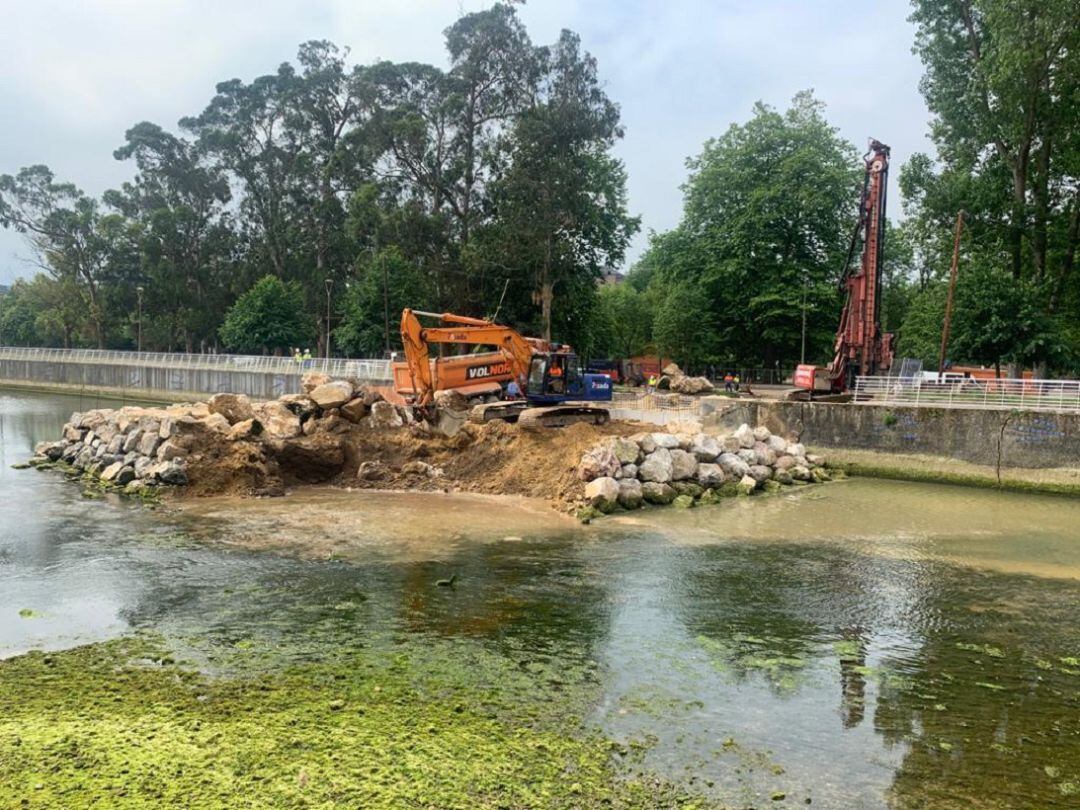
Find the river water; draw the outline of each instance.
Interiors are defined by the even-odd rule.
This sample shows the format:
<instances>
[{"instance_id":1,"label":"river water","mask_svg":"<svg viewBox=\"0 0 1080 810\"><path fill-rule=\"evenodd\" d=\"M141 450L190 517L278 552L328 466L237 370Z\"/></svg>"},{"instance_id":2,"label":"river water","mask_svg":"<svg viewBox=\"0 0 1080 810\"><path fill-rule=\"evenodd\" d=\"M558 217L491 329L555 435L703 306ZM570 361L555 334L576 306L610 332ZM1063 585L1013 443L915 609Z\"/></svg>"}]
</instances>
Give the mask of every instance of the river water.
<instances>
[{"instance_id":1,"label":"river water","mask_svg":"<svg viewBox=\"0 0 1080 810\"><path fill-rule=\"evenodd\" d=\"M895 482L852 480L688 511L659 510L615 517L581 528L532 503L454 496L301 490L279 500L206 500L178 510L83 498L79 487L52 473L13 469L40 439L54 438L71 411L104 404L70 397L0 392L0 659L35 648L61 649L146 629L162 635L194 661L211 670L258 658L261 667L331 654L335 645L385 638L467 638L498 651L531 649L550 658L597 661L603 683L590 721L616 740L645 748L645 766L735 806L768 804L774 793L819 807L1080 807L1080 500ZM435 585L455 575L455 588Z\"/></svg>"}]
</instances>

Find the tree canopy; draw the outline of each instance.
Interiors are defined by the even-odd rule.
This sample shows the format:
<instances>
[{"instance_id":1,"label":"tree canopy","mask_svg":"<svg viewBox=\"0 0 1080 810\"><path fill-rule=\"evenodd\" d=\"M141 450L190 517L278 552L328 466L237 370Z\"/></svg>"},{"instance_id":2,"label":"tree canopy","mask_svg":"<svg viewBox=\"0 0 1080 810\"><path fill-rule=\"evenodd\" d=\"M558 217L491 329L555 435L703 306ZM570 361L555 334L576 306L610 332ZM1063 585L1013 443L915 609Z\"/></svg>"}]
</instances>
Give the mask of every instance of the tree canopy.
<instances>
[{"instance_id":1,"label":"tree canopy","mask_svg":"<svg viewBox=\"0 0 1080 810\"><path fill-rule=\"evenodd\" d=\"M559 339L588 341L586 314L596 298L596 280L619 263L639 222L626 211L625 171L611 151L622 134L618 107L605 93L598 66L573 32L563 31L553 45L534 45L513 4L498 2L486 10L464 15L444 31L448 68L418 63L350 63L348 51L326 40L302 43L295 59L262 76L220 82L203 109L181 119L175 133L148 121L130 127L113 157L133 164L134 178L96 199L37 165L0 177L0 225L25 233L44 275L34 284L51 289L35 306L49 305L56 328L33 333L36 340L72 345L132 346L136 287L144 287L144 347L212 351L228 333L233 346L255 345L221 326L239 296L271 274L299 296L310 335L325 349L329 329L338 329L337 349L380 353L399 344L396 327L386 334L385 302L485 317L494 314L530 333L554 333ZM328 324L324 291L327 280L339 294Z\"/></svg>"}]
</instances>

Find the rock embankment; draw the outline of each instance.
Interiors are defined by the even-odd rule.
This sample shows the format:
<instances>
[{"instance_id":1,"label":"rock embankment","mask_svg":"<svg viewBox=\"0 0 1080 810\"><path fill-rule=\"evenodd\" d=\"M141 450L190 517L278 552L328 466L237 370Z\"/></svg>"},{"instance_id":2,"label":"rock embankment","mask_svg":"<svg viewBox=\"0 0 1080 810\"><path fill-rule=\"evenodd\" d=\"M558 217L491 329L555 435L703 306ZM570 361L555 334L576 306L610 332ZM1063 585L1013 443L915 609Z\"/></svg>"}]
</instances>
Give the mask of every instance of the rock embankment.
<instances>
[{"instance_id":1,"label":"rock embankment","mask_svg":"<svg viewBox=\"0 0 1080 810\"><path fill-rule=\"evenodd\" d=\"M727 495L749 495L757 491L777 491L786 486L830 480L823 457L807 453L803 445L773 434L763 426L753 428L745 423L728 435L711 435L704 433L695 425L682 432L639 433L628 437L613 437L599 442L584 453L578 466L578 477L586 483L584 497L586 518L592 509L606 514L620 508L630 510L639 508L644 504L671 504L682 507L714 502Z\"/></svg>"},{"instance_id":2,"label":"rock embankment","mask_svg":"<svg viewBox=\"0 0 1080 810\"><path fill-rule=\"evenodd\" d=\"M302 394L290 394L271 401L253 402L243 395L219 393L205 403L181 404L158 408L129 406L116 409L98 409L72 415L58 441L38 444L31 466L60 465L132 494L163 486L199 485L199 493L236 492L244 494L276 494L286 479L312 482L326 480L340 472L348 458L344 435L357 426L377 431L394 430L414 421L409 410L386 401L379 393L349 380L334 380L315 373L305 375Z\"/></svg>"}]
</instances>

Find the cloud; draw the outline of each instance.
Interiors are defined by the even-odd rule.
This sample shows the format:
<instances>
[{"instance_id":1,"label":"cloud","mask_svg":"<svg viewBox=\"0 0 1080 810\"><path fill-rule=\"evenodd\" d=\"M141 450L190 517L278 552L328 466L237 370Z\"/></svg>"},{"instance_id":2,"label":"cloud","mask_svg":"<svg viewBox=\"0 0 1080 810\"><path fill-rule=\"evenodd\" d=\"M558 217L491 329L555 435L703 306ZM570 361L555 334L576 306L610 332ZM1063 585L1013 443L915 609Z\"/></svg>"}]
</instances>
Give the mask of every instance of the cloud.
<instances>
[{"instance_id":1,"label":"cloud","mask_svg":"<svg viewBox=\"0 0 1080 810\"><path fill-rule=\"evenodd\" d=\"M895 167L912 152L930 148L924 139L928 114L916 88L922 68L910 51L913 34L905 0L868 4L846 0L786 1L624 0L533 0L519 9L535 42L553 42L562 28L574 29L597 59L609 93L621 105L627 136L617 148L629 171L630 205L647 229L665 230L679 222L685 159L734 122L745 120L757 99L782 108L798 90L813 87L844 136L861 147L870 135L893 145ZM248 80L294 58L299 42L325 38L350 48L353 61L368 62L378 58L445 63L442 31L462 12L488 6L479 0L265 0L255 3L214 0L39 0L33 3L7 1L0 39L0 172L11 172L26 164L47 163L61 176L96 194L131 177L131 167L113 160L112 153L131 124L148 119L173 129L179 118L202 110L218 82L235 76ZM0 282L29 271L13 257L26 254L18 235L0 231ZM631 256L638 255L646 242L644 234L636 240Z\"/></svg>"}]
</instances>

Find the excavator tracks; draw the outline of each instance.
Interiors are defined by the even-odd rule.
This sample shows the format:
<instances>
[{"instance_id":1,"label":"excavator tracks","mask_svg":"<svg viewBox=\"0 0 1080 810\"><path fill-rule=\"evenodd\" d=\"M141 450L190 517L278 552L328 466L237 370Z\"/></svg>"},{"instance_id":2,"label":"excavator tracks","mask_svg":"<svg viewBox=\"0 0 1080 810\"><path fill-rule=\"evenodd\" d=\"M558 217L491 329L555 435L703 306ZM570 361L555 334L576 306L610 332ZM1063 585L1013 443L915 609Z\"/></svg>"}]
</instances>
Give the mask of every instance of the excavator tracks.
<instances>
[{"instance_id":1,"label":"excavator tracks","mask_svg":"<svg viewBox=\"0 0 1080 810\"><path fill-rule=\"evenodd\" d=\"M606 408L588 405L577 405L569 404L544 407L532 407L522 411L518 417L518 425L524 429L538 429L560 427L580 422L602 425L609 421L610 415Z\"/></svg>"},{"instance_id":2,"label":"excavator tracks","mask_svg":"<svg viewBox=\"0 0 1080 810\"><path fill-rule=\"evenodd\" d=\"M518 421L520 414L528 408L526 401L519 400L517 401L502 401L491 403L477 404L470 409L469 416L469 422L480 424L495 420L514 422Z\"/></svg>"}]
</instances>

